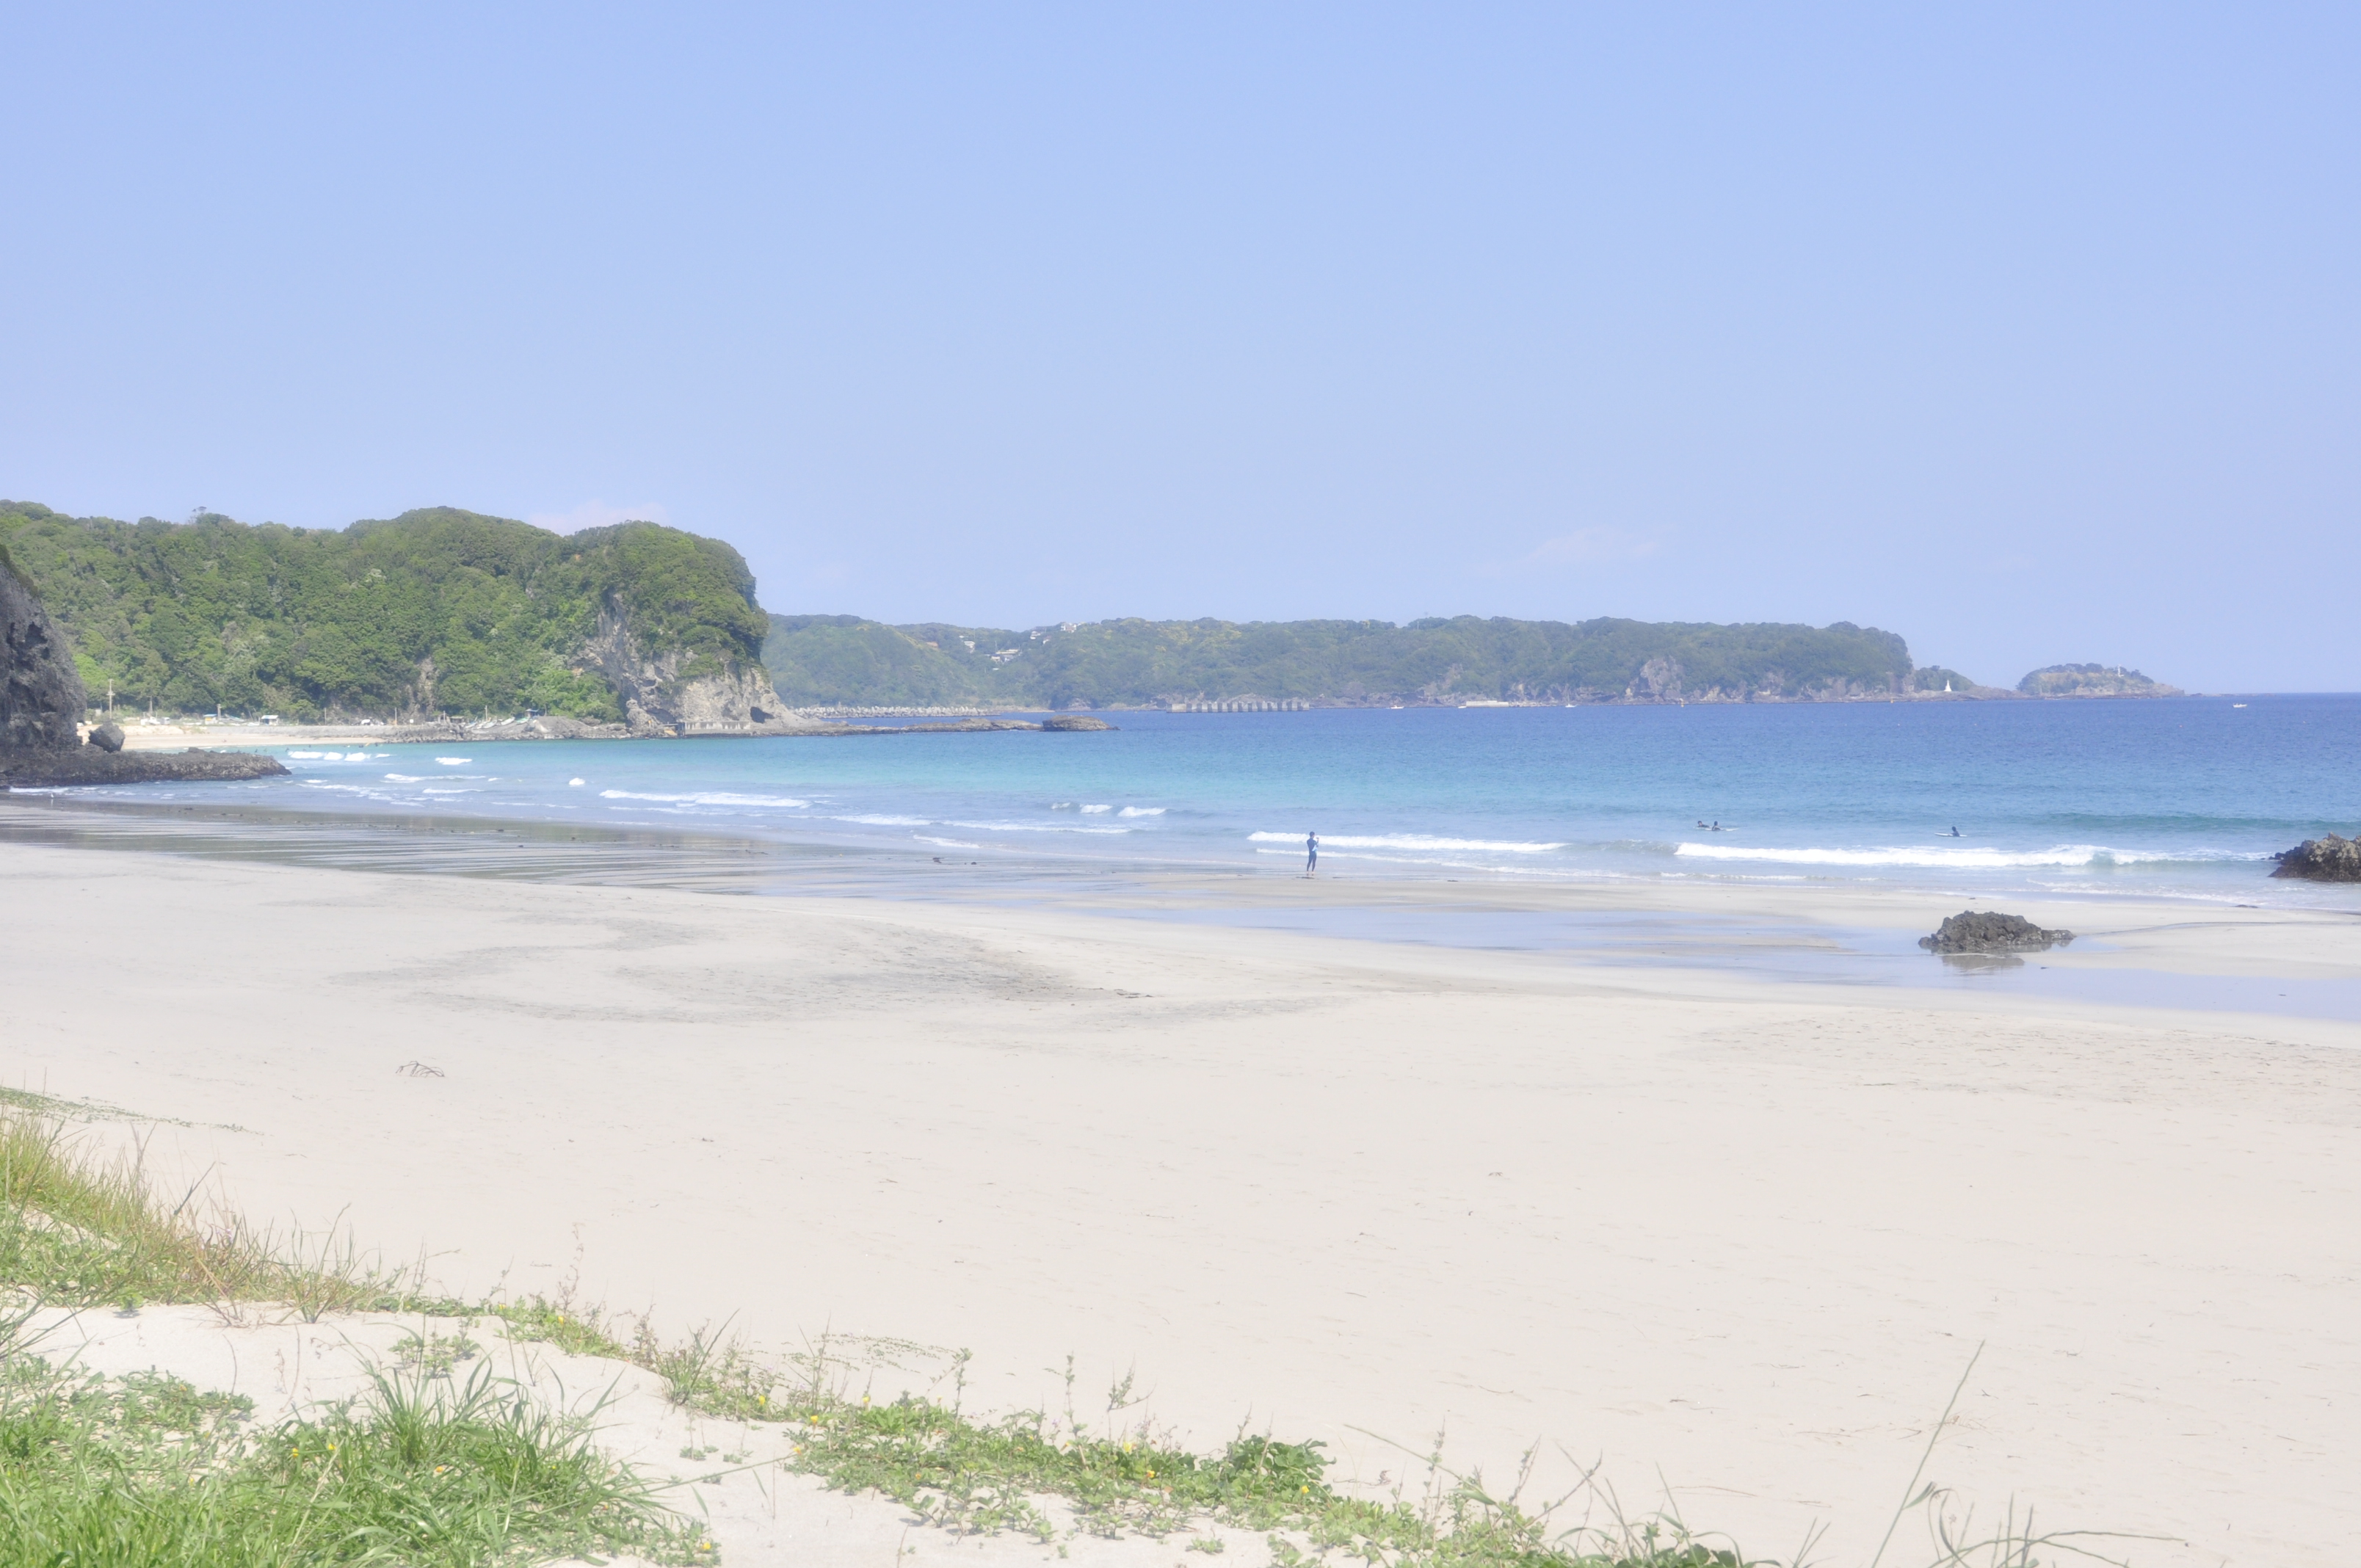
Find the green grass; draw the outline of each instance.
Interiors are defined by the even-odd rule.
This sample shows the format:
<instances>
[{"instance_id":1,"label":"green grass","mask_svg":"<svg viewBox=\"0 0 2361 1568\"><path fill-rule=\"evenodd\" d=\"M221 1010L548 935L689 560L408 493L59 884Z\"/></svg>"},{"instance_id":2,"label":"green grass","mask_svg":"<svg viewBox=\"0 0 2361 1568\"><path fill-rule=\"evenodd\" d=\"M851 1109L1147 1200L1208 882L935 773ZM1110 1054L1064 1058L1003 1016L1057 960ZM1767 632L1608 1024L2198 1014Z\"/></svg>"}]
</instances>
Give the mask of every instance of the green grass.
<instances>
[{"instance_id":1,"label":"green grass","mask_svg":"<svg viewBox=\"0 0 2361 1568\"><path fill-rule=\"evenodd\" d=\"M284 1302L313 1322L332 1311L418 1309L423 1301L399 1276L379 1271L346 1242L273 1234L201 1204L193 1189L163 1202L153 1193L136 1157L104 1164L86 1157L55 1121L18 1107L0 1111L0 1281L52 1303L133 1308L148 1303Z\"/></svg>"},{"instance_id":2,"label":"green grass","mask_svg":"<svg viewBox=\"0 0 2361 1568\"><path fill-rule=\"evenodd\" d=\"M449 1378L380 1373L361 1400L264 1431L251 1430L248 1401L204 1393L159 1374L115 1379L77 1375L20 1347L6 1346L0 1387L0 1568L232 1568L325 1564L401 1564L415 1568L472 1568L627 1551L677 1563L713 1560L700 1534L655 1501L645 1484L597 1451L590 1419L554 1415L507 1383L481 1373L455 1387Z\"/></svg>"},{"instance_id":3,"label":"green grass","mask_svg":"<svg viewBox=\"0 0 2361 1568\"><path fill-rule=\"evenodd\" d=\"M280 1303L309 1321L333 1311L437 1309L336 1243L302 1245L152 1198L136 1163L86 1159L56 1124L21 1112L0 1112L0 1286L18 1304L0 1316L0 1568L298 1568L343 1563L479 1568L626 1551L669 1563L712 1561L702 1536L595 1444L596 1412L558 1415L483 1365L467 1336L420 1332L397 1348L395 1365L376 1371L366 1397L263 1431L251 1426L251 1405L157 1375L103 1379L52 1364L22 1332L39 1305L133 1309L148 1302Z\"/></svg>"}]
</instances>

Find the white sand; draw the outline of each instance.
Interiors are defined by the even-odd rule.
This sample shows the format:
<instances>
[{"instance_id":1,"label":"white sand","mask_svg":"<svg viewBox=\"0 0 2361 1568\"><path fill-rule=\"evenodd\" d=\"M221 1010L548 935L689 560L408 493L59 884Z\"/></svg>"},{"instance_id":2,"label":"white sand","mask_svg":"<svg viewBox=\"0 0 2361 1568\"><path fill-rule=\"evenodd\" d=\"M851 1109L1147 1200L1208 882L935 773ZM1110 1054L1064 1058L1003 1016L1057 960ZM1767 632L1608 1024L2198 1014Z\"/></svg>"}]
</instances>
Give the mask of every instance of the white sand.
<instances>
[{"instance_id":1,"label":"white sand","mask_svg":"<svg viewBox=\"0 0 2361 1568\"><path fill-rule=\"evenodd\" d=\"M1048 912L858 900L770 900L296 870L0 845L10 921L0 1068L13 1084L186 1120L148 1135L159 1171L203 1171L256 1216L351 1227L462 1290L579 1288L676 1330L722 1317L772 1346L828 1328L974 1350L973 1398L1003 1409L1063 1398L1052 1370L1075 1356L1086 1397L1131 1369L1155 1416L1214 1446L1241 1422L1329 1442L1345 1475L1372 1483L1433 1438L1497 1478L1537 1439L1553 1466L1599 1457L1628 1503L1654 1507L1661 1471L1690 1520L1783 1557L1820 1520L1823 1562L1865 1563L1960 1369L1987 1346L1929 1475L1990 1513L2030 1503L2046 1523L2169 1535L2125 1549L2139 1563L2345 1564L2361 1497L2361 1026L2299 1019L2155 1012L1902 989L1777 983L1701 970L1367 944ZM2361 975L2361 920L2122 905L2041 913L2116 942L2061 963L2299 978ZM1514 898L1927 930L1957 900L1707 889L1523 891ZM1279 901L1368 894L1278 882L1220 889ZM1499 890L1424 888L1380 897L1507 899ZM799 1561L872 1561L806 1540Z\"/></svg>"}]
</instances>

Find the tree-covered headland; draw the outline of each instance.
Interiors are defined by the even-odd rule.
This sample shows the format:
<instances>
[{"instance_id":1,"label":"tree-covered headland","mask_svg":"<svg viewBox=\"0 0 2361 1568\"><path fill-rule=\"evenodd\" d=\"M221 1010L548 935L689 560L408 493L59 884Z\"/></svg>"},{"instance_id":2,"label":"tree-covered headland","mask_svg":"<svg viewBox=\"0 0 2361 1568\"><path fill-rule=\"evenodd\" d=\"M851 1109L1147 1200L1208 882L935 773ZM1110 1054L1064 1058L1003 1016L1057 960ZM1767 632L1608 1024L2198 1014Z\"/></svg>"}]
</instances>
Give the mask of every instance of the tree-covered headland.
<instances>
[{"instance_id":1,"label":"tree-covered headland","mask_svg":"<svg viewBox=\"0 0 2361 1568\"><path fill-rule=\"evenodd\" d=\"M796 705L855 704L1049 707L1131 706L1242 696L1335 703L1462 703L1471 700L1557 702L1828 699L1916 691L1907 647L1899 635L1850 625L1650 623L1609 618L1575 623L1463 617L1410 621L1184 622L1125 620L1018 630L933 623L892 626L851 616L774 616L763 655L782 699Z\"/></svg>"},{"instance_id":2,"label":"tree-covered headland","mask_svg":"<svg viewBox=\"0 0 2361 1568\"><path fill-rule=\"evenodd\" d=\"M0 502L0 547L66 629L92 700L168 712L275 712L292 719L539 711L607 722L622 717L615 691L588 657L595 642L623 638L643 660L678 652L682 682L738 663L755 664L767 627L744 562L730 545L649 522L631 522L565 536L513 521L438 507L332 531L246 524L212 513L181 523L65 517L34 503Z\"/></svg>"},{"instance_id":3,"label":"tree-covered headland","mask_svg":"<svg viewBox=\"0 0 2361 1568\"><path fill-rule=\"evenodd\" d=\"M1023 629L879 622L850 615L766 616L742 557L727 543L643 521L561 535L515 521L440 507L335 530L247 524L208 512L182 523L64 517L35 503L0 502L0 548L66 630L93 701L160 712L276 713L291 719L544 713L604 722L623 718L617 659L679 685L710 674L764 667L789 707L1102 707L1244 698L1333 704L1828 700L1899 695L1990 694L1953 670L1915 668L1901 636L1842 622L1828 626L1450 619L1266 622L1111 620Z\"/></svg>"}]
</instances>

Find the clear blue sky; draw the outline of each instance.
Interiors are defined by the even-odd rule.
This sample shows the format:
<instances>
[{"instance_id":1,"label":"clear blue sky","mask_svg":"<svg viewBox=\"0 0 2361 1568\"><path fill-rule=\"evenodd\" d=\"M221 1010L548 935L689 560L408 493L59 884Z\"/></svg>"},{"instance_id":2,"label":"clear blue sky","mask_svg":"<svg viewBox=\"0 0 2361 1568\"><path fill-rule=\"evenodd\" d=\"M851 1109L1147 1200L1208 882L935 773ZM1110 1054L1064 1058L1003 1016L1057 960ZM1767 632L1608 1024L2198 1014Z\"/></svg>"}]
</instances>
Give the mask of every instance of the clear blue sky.
<instances>
[{"instance_id":1,"label":"clear blue sky","mask_svg":"<svg viewBox=\"0 0 2361 1568\"><path fill-rule=\"evenodd\" d=\"M566 525L643 514L731 540L754 565L769 609L1017 625L1124 615L1271 619L1444 614L1860 621L1904 632L1916 655L1999 683L2056 660L2121 662L2203 689L2361 689L2361 6L1030 5L820 6L8 6L0 258L0 492L79 513L232 516L322 527L440 502Z\"/></svg>"}]
</instances>

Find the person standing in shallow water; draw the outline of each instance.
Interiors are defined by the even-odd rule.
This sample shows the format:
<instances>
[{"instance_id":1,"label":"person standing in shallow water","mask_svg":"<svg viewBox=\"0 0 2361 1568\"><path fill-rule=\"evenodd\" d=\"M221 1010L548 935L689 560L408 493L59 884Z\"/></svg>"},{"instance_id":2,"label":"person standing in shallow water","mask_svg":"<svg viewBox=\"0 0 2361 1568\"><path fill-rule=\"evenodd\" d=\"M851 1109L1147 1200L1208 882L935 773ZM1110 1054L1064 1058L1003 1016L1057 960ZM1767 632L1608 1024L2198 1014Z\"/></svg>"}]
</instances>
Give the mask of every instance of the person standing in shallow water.
<instances>
[{"instance_id":1,"label":"person standing in shallow water","mask_svg":"<svg viewBox=\"0 0 2361 1568\"><path fill-rule=\"evenodd\" d=\"M1318 854L1318 841L1316 833L1309 833L1306 839L1307 860L1305 876L1310 877L1315 875Z\"/></svg>"}]
</instances>

